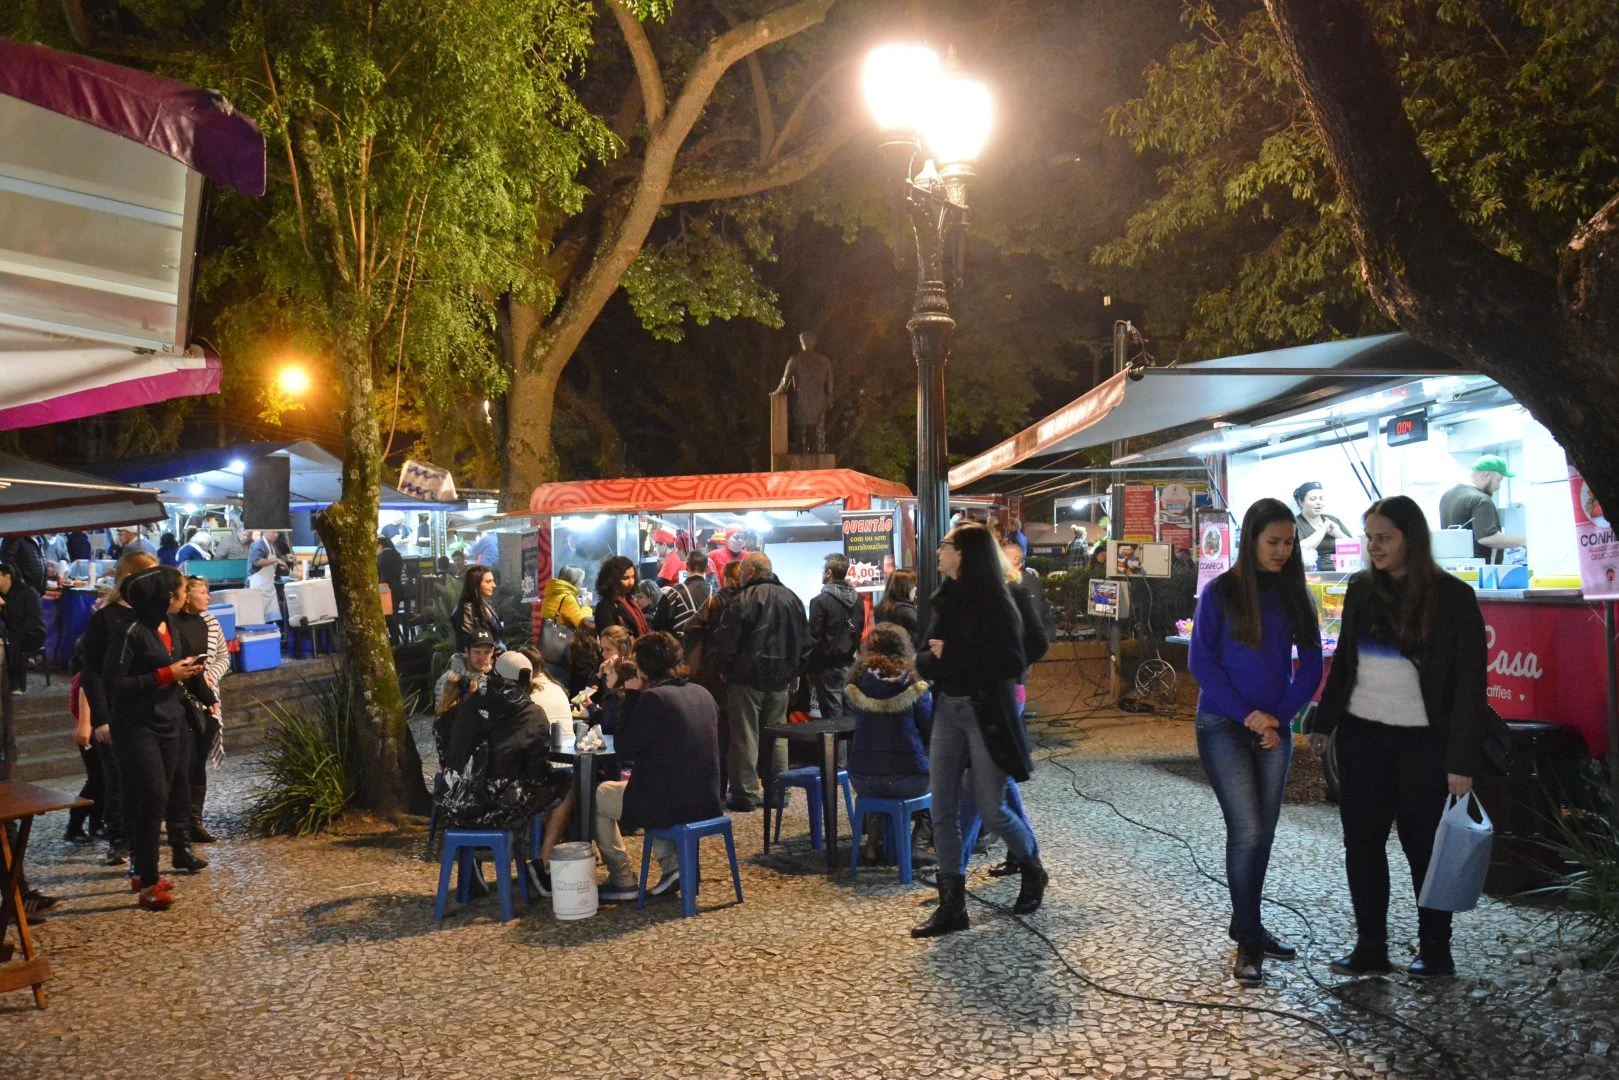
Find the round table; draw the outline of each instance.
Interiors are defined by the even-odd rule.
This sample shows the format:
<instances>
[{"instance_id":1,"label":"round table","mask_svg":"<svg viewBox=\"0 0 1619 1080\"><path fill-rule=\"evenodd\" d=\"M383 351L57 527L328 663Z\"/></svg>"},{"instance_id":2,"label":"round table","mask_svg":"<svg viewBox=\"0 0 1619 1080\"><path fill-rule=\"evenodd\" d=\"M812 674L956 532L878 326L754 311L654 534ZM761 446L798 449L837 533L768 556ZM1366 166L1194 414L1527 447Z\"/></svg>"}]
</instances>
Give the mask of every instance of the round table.
<instances>
[{"instance_id":1,"label":"round table","mask_svg":"<svg viewBox=\"0 0 1619 1080\"><path fill-rule=\"evenodd\" d=\"M775 781L774 748L776 739L819 742L821 750L823 831L829 871L837 872L841 865L837 852L837 807L840 801L838 793L836 744L839 739L852 740L856 725L852 718L840 717L828 720L816 720L799 724L768 725L761 728L761 736L769 741L763 747L762 759L768 763L764 786L764 851L768 853L771 841L771 803Z\"/></svg>"}]
</instances>

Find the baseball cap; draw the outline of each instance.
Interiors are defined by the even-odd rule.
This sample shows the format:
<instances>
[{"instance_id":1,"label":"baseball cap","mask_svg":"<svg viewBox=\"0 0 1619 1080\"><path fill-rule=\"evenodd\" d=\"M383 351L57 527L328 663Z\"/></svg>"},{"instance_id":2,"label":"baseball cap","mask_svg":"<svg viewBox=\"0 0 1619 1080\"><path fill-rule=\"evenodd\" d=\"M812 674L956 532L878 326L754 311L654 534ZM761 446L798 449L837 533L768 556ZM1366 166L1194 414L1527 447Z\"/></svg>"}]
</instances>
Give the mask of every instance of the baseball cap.
<instances>
[{"instance_id":1,"label":"baseball cap","mask_svg":"<svg viewBox=\"0 0 1619 1080\"><path fill-rule=\"evenodd\" d=\"M1508 478L1516 477L1514 473L1508 470L1506 462L1498 456L1492 455L1485 455L1476 460L1471 467L1472 471L1479 472L1493 472Z\"/></svg>"},{"instance_id":2,"label":"baseball cap","mask_svg":"<svg viewBox=\"0 0 1619 1080\"><path fill-rule=\"evenodd\" d=\"M475 631L468 646L469 649L480 647L493 647L497 644L495 639L491 633L486 629L480 629Z\"/></svg>"},{"instance_id":3,"label":"baseball cap","mask_svg":"<svg viewBox=\"0 0 1619 1080\"><path fill-rule=\"evenodd\" d=\"M677 542L675 535L667 530L659 529L653 533L652 540L655 543L674 544Z\"/></svg>"},{"instance_id":4,"label":"baseball cap","mask_svg":"<svg viewBox=\"0 0 1619 1080\"><path fill-rule=\"evenodd\" d=\"M503 679L513 682L520 681L521 676L525 673L531 673L533 669L531 661L525 655L515 650L508 650L497 659L494 666L494 672Z\"/></svg>"}]
</instances>

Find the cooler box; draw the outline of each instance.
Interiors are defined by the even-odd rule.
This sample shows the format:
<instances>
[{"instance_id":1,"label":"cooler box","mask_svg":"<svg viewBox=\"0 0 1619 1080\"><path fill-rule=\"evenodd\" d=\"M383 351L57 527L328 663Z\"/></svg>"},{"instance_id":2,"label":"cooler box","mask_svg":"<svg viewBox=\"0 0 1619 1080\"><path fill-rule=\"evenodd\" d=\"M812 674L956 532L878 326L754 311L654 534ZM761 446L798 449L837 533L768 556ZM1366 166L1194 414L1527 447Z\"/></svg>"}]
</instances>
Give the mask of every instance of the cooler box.
<instances>
[{"instance_id":1,"label":"cooler box","mask_svg":"<svg viewBox=\"0 0 1619 1080\"><path fill-rule=\"evenodd\" d=\"M213 602L222 605L231 605L235 612L235 622L238 629L248 626L259 626L268 623L263 593L256 589L245 589L237 589L212 591L211 596Z\"/></svg>"},{"instance_id":2,"label":"cooler box","mask_svg":"<svg viewBox=\"0 0 1619 1080\"><path fill-rule=\"evenodd\" d=\"M208 607L208 613L214 616L221 628L224 637L227 642L234 640L236 635L236 610L233 604L217 603L211 603Z\"/></svg>"},{"instance_id":3,"label":"cooler box","mask_svg":"<svg viewBox=\"0 0 1619 1080\"><path fill-rule=\"evenodd\" d=\"M240 648L236 654L238 669L243 672L249 672L279 667L282 659L280 631L273 625L240 625L237 629L237 641Z\"/></svg>"},{"instance_id":4,"label":"cooler box","mask_svg":"<svg viewBox=\"0 0 1619 1080\"><path fill-rule=\"evenodd\" d=\"M284 585L288 624L298 626L337 619L337 609L332 579L328 577L288 582Z\"/></svg>"}]
</instances>

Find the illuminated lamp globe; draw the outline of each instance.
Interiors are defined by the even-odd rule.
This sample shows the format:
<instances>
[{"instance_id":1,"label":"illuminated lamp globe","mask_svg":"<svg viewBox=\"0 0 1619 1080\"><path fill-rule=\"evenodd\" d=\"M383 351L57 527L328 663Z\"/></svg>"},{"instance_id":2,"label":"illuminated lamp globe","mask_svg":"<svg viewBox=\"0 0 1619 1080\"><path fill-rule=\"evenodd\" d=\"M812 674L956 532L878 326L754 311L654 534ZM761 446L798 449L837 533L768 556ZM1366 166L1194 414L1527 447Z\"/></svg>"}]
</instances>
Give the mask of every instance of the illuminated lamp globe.
<instances>
[{"instance_id":1,"label":"illuminated lamp globe","mask_svg":"<svg viewBox=\"0 0 1619 1080\"><path fill-rule=\"evenodd\" d=\"M867 55L862 76L862 90L867 106L882 132L913 134L921 129L928 103L938 84L940 60L934 51L923 46L900 44L890 44L876 47Z\"/></svg>"},{"instance_id":2,"label":"illuminated lamp globe","mask_svg":"<svg viewBox=\"0 0 1619 1080\"><path fill-rule=\"evenodd\" d=\"M930 96L922 130L926 146L941 166L972 163L977 159L988 140L993 122L993 102L989 91L983 84L967 78L953 77L941 81Z\"/></svg>"},{"instance_id":3,"label":"illuminated lamp globe","mask_svg":"<svg viewBox=\"0 0 1619 1080\"><path fill-rule=\"evenodd\" d=\"M282 392L291 396L301 395L309 390L311 382L308 372L302 367L295 365L290 365L281 369L277 377L278 386Z\"/></svg>"}]
</instances>

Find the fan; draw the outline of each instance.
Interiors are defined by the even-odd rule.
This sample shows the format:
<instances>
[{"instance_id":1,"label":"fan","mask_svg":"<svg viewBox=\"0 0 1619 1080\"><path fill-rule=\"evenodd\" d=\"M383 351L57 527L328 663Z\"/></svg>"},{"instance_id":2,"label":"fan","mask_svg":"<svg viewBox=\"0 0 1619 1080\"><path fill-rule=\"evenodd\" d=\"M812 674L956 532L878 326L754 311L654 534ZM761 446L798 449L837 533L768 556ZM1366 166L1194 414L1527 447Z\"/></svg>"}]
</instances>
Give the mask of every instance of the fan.
<instances>
[{"instance_id":1,"label":"fan","mask_svg":"<svg viewBox=\"0 0 1619 1080\"><path fill-rule=\"evenodd\" d=\"M1138 666L1135 679L1135 689L1138 696L1145 699L1164 704L1173 704L1176 700L1177 675L1173 666L1162 659L1155 658L1145 660Z\"/></svg>"}]
</instances>

